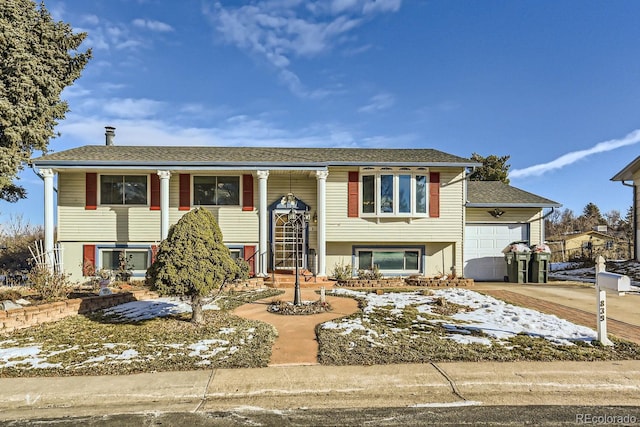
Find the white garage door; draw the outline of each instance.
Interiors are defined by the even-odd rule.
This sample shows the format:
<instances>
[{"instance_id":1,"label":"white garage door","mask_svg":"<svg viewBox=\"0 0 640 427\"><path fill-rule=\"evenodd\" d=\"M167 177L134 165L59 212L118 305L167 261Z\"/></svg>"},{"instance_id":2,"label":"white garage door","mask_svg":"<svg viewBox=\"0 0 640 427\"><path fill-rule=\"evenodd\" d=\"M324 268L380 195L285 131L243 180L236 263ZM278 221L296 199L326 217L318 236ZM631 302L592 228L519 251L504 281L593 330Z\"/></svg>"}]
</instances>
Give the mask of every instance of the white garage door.
<instances>
[{"instance_id":1,"label":"white garage door","mask_svg":"<svg viewBox=\"0 0 640 427\"><path fill-rule=\"evenodd\" d=\"M513 241L529 241L528 224L470 224L465 227L464 258L464 276L479 281L503 281L507 273L506 264L502 250Z\"/></svg>"}]
</instances>

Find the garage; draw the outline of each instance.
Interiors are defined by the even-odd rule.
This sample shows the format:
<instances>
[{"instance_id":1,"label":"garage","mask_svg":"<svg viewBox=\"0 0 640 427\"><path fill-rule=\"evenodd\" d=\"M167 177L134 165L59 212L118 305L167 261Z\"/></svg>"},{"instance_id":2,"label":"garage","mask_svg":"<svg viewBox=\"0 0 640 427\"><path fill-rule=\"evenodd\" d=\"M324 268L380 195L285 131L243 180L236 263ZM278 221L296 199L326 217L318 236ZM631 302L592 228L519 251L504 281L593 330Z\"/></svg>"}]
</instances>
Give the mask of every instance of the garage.
<instances>
[{"instance_id":1,"label":"garage","mask_svg":"<svg viewBox=\"0 0 640 427\"><path fill-rule=\"evenodd\" d=\"M506 265L502 251L506 246L515 241L529 241L529 224L515 223L502 223L500 224L466 224L465 229L464 252L464 276L479 281L503 281L507 274Z\"/></svg>"}]
</instances>

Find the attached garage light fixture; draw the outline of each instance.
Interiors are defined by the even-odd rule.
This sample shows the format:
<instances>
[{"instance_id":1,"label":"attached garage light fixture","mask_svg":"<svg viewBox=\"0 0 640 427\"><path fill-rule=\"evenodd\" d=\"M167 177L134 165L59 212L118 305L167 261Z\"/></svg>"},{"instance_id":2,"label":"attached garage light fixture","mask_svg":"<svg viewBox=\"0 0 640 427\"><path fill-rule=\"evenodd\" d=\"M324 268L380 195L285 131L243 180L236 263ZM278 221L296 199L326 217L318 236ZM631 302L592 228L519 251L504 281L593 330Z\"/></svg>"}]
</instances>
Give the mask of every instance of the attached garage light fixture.
<instances>
[{"instance_id":1,"label":"attached garage light fixture","mask_svg":"<svg viewBox=\"0 0 640 427\"><path fill-rule=\"evenodd\" d=\"M488 211L489 214L495 218L499 218L506 212L496 208L494 210L490 211Z\"/></svg>"}]
</instances>

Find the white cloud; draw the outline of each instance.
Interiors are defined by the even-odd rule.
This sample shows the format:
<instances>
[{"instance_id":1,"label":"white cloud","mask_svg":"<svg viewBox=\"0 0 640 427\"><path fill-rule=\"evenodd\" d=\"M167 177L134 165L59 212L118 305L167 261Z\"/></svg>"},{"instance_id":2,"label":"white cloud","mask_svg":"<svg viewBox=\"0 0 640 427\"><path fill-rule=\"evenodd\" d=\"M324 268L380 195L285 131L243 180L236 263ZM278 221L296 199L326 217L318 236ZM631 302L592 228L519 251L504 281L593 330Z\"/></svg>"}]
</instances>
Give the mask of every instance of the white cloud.
<instances>
[{"instance_id":1,"label":"white cloud","mask_svg":"<svg viewBox=\"0 0 640 427\"><path fill-rule=\"evenodd\" d=\"M56 129L61 132L61 138L56 139L55 147L56 151L87 144L104 144L104 126L108 125L116 127L115 143L119 145L192 146L254 146L341 147L368 147L411 146L415 139L415 135L364 135L360 132L331 123L315 123L298 128L273 121L270 112L254 115L238 114L225 107L211 112L197 104L171 105L151 99L109 98L104 99L93 97L78 103ZM185 125L179 117L186 114L191 120L189 125Z\"/></svg>"},{"instance_id":2,"label":"white cloud","mask_svg":"<svg viewBox=\"0 0 640 427\"><path fill-rule=\"evenodd\" d=\"M640 129L637 129L620 139L615 139L601 142L588 149L571 152L563 155L549 162L511 171L508 176L515 179L533 176L539 176L553 170L559 169L572 164L589 156L594 154L606 152L622 147L635 144L640 142Z\"/></svg>"},{"instance_id":3,"label":"white cloud","mask_svg":"<svg viewBox=\"0 0 640 427\"><path fill-rule=\"evenodd\" d=\"M91 14L89 15L83 15L81 18L81 23L93 26L97 26L98 25L100 21L98 16Z\"/></svg>"},{"instance_id":4,"label":"white cloud","mask_svg":"<svg viewBox=\"0 0 640 427\"><path fill-rule=\"evenodd\" d=\"M174 31L173 27L163 22L154 20L136 19L132 22L134 26L145 29L158 32L170 32Z\"/></svg>"},{"instance_id":5,"label":"white cloud","mask_svg":"<svg viewBox=\"0 0 640 427\"><path fill-rule=\"evenodd\" d=\"M394 96L388 93L380 93L380 94L373 96L368 104L358 109L359 112L366 113L372 113L381 111L386 110L390 108L394 105L395 101Z\"/></svg>"},{"instance_id":6,"label":"white cloud","mask_svg":"<svg viewBox=\"0 0 640 427\"><path fill-rule=\"evenodd\" d=\"M112 117L119 118L147 118L155 116L164 106L163 102L147 99L115 98L113 99L106 100L99 105L105 113Z\"/></svg>"},{"instance_id":7,"label":"white cloud","mask_svg":"<svg viewBox=\"0 0 640 427\"><path fill-rule=\"evenodd\" d=\"M204 13L208 16L216 30L221 34L225 42L263 59L276 68L281 81L296 95L306 97L317 97L325 92L305 89L300 79L291 69L292 60L298 57L310 58L325 54L351 39L346 36L364 23L367 19L376 14L398 11L402 0L327 0L311 3L295 0L263 0L239 7L225 7L219 2L214 3L213 7L204 9Z\"/></svg>"}]
</instances>

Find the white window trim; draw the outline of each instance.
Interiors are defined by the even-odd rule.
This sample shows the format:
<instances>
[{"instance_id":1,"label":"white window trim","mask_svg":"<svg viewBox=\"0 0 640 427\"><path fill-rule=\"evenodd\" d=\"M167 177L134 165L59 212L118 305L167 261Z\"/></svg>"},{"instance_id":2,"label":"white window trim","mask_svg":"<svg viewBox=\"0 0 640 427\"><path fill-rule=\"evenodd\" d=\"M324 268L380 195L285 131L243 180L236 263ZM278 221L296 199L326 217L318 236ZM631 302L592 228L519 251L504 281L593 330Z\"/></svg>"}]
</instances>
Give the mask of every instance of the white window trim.
<instances>
[{"instance_id":1,"label":"white window trim","mask_svg":"<svg viewBox=\"0 0 640 427\"><path fill-rule=\"evenodd\" d=\"M210 174L190 174L191 178L190 179L191 184L190 187L190 201L192 207L217 208L232 208L243 207L243 180L242 175L232 174L226 174L212 173ZM203 205L195 203L195 177L234 177L238 178L239 182L238 189L238 204L229 204L225 205L211 204L205 204Z\"/></svg>"},{"instance_id":2,"label":"white window trim","mask_svg":"<svg viewBox=\"0 0 640 427\"><path fill-rule=\"evenodd\" d=\"M146 207L146 208L150 207L151 190L150 186L149 175L140 173L105 173L103 174L98 174L97 190L96 188L98 206L113 207L139 207L141 208ZM146 197L146 204L103 204L101 194L102 186L101 184L103 176L142 176L146 177L146 188L147 192Z\"/></svg>"},{"instance_id":3,"label":"white window trim","mask_svg":"<svg viewBox=\"0 0 640 427\"><path fill-rule=\"evenodd\" d=\"M429 171L425 168L416 169L404 168L362 168L359 173L359 215L364 218L424 218L429 217ZM393 208L394 212L381 212L381 175L393 175ZM400 175L411 175L410 194L411 212L399 212L399 199ZM363 180L363 176L374 176L374 193L375 205L373 213L363 212L363 193L364 189ZM425 212L416 212L416 176L425 176L425 203L426 207Z\"/></svg>"},{"instance_id":4,"label":"white window trim","mask_svg":"<svg viewBox=\"0 0 640 427\"><path fill-rule=\"evenodd\" d=\"M149 268L151 264L151 260L153 255L151 249L147 246L124 247L116 246L98 246L97 250L98 254L97 253L98 258L96 263L98 270L102 269L113 270L110 268L106 268L103 264L103 252L109 252L124 251L125 253L130 252L147 252L147 265L145 269L141 270L132 270L132 277L144 277L148 268Z\"/></svg>"},{"instance_id":5,"label":"white window trim","mask_svg":"<svg viewBox=\"0 0 640 427\"><path fill-rule=\"evenodd\" d=\"M359 265L359 253L362 252L408 252L406 251L418 252L418 270L384 270L380 269L380 273L392 275L405 274L409 275L414 274L421 274L423 266L423 251L421 248L411 247L381 247L360 247L356 249L354 253L355 257L356 271L361 268Z\"/></svg>"}]
</instances>

